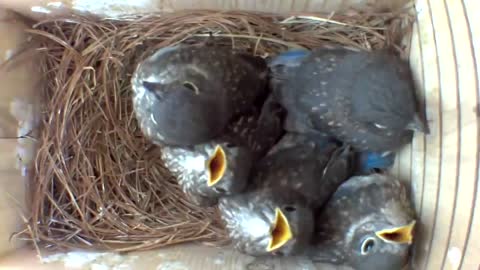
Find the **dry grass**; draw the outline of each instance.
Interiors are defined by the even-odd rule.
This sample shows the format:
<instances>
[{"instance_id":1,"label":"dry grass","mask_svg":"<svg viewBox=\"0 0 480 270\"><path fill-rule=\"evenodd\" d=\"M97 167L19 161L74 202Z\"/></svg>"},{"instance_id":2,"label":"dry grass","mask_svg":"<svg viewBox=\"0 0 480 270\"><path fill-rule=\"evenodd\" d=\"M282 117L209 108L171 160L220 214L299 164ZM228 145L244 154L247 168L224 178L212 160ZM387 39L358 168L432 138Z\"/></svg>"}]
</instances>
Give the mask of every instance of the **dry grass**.
<instances>
[{"instance_id":1,"label":"dry grass","mask_svg":"<svg viewBox=\"0 0 480 270\"><path fill-rule=\"evenodd\" d=\"M406 51L400 45L402 27L412 22L406 12L390 13L364 13L350 12L343 15L326 15L305 14L291 17L240 12L218 12L202 10L162 14L153 14L105 20L88 17L57 18L38 23L30 32L42 47L35 49L45 55L40 66L45 75L43 124L39 139L41 144L36 161L36 173L32 187L32 213L25 230L18 233L17 237L34 241L38 245L54 248L89 248L125 251L150 249L183 242L198 241L209 244L225 244L226 235L215 209L202 209L189 202L162 164L156 148L143 138L132 113L129 82L131 73L137 62L158 48L182 42L192 43L201 42L212 33L220 43L260 55L268 55L293 47L313 47L336 44L368 50L392 46L400 52Z\"/></svg>"}]
</instances>

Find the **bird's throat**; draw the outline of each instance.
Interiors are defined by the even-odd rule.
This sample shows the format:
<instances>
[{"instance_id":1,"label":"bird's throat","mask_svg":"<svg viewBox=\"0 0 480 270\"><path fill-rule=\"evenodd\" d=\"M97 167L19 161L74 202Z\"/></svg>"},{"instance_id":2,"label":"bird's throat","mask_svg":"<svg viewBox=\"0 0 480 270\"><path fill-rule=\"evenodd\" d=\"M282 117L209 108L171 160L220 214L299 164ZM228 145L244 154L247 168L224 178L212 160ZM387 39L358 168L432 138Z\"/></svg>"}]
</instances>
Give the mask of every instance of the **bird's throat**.
<instances>
[{"instance_id":1,"label":"bird's throat","mask_svg":"<svg viewBox=\"0 0 480 270\"><path fill-rule=\"evenodd\" d=\"M221 180L225 173L227 166L227 160L226 155L222 147L218 146L215 149L214 153L210 159L209 158L208 163L207 165L209 178L207 183L209 187L210 187L216 184Z\"/></svg>"},{"instance_id":2,"label":"bird's throat","mask_svg":"<svg viewBox=\"0 0 480 270\"><path fill-rule=\"evenodd\" d=\"M281 247L287 243L293 236L290 225L287 219L281 210L277 208L274 223L273 229L271 232L271 239L267 249L268 253L269 252L273 251Z\"/></svg>"}]
</instances>

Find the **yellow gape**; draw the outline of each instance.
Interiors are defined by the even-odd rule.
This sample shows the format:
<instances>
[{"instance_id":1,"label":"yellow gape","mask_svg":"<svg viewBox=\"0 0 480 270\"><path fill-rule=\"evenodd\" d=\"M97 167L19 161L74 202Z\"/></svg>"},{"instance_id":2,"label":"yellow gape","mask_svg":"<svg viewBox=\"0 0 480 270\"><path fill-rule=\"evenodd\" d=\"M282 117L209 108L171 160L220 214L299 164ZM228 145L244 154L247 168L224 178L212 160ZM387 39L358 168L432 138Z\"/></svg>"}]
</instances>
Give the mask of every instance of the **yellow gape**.
<instances>
[{"instance_id":1,"label":"yellow gape","mask_svg":"<svg viewBox=\"0 0 480 270\"><path fill-rule=\"evenodd\" d=\"M223 149L219 146L217 146L215 150L213 155L208 162L208 169L209 173L208 186L212 186L216 184L223 176L226 170L227 166L227 162L226 155Z\"/></svg>"},{"instance_id":2,"label":"yellow gape","mask_svg":"<svg viewBox=\"0 0 480 270\"><path fill-rule=\"evenodd\" d=\"M276 211L274 224L273 229L271 232L271 239L269 244L266 251L270 252L277 249L281 247L289 241L293 236L289 223L287 219L281 210L277 207Z\"/></svg>"},{"instance_id":3,"label":"yellow gape","mask_svg":"<svg viewBox=\"0 0 480 270\"><path fill-rule=\"evenodd\" d=\"M389 242L403 244L411 244L413 240L413 232L415 225L416 221L414 221L407 225L391 229L388 229L376 232L376 235L381 239L386 242Z\"/></svg>"}]
</instances>

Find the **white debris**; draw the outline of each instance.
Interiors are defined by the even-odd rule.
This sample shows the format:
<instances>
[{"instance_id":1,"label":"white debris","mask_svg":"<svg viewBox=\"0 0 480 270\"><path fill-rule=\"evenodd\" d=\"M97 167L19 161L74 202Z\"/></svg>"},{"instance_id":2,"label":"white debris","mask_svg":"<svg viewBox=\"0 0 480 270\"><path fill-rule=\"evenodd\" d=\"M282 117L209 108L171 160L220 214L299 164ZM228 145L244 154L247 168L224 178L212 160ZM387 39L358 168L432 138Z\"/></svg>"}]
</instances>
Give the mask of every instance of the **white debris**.
<instances>
[{"instance_id":1,"label":"white debris","mask_svg":"<svg viewBox=\"0 0 480 270\"><path fill-rule=\"evenodd\" d=\"M32 13L33 12L48 14L52 12L48 9L44 7L38 6L32 6L31 9Z\"/></svg>"},{"instance_id":2,"label":"white debris","mask_svg":"<svg viewBox=\"0 0 480 270\"><path fill-rule=\"evenodd\" d=\"M451 264L453 269L458 269L458 268L460 265L462 254L461 250L457 247L452 247L450 248L449 248L447 256L448 258L449 263Z\"/></svg>"}]
</instances>

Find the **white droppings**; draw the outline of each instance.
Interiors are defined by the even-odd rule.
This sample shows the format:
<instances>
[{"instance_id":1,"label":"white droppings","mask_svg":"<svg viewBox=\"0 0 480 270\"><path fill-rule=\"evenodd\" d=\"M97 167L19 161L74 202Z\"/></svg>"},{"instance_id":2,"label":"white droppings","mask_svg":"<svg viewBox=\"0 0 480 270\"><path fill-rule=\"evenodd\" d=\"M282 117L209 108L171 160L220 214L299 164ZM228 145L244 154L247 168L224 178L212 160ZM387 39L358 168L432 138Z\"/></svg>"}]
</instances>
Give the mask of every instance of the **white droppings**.
<instances>
[{"instance_id":1,"label":"white droppings","mask_svg":"<svg viewBox=\"0 0 480 270\"><path fill-rule=\"evenodd\" d=\"M47 3L47 6L50 7L59 8L63 6L63 3L61 2L51 2Z\"/></svg>"},{"instance_id":2,"label":"white droppings","mask_svg":"<svg viewBox=\"0 0 480 270\"><path fill-rule=\"evenodd\" d=\"M70 268L80 268L85 266L91 263L100 257L104 255L104 253L100 253L80 251L71 251L73 252L56 254L49 256L43 257L42 260L43 263L47 263L63 261L65 267Z\"/></svg>"},{"instance_id":3,"label":"white droppings","mask_svg":"<svg viewBox=\"0 0 480 270\"><path fill-rule=\"evenodd\" d=\"M25 166L29 166L32 162L35 156L36 146L36 141L32 139L23 137L31 134L30 133L36 128L39 122L38 115L39 115L38 108L31 103L24 101L20 99L14 99L10 104L10 114L18 121L17 136L19 137L18 142L16 149L17 161L17 168L22 169L22 175L27 173Z\"/></svg>"},{"instance_id":4,"label":"white droppings","mask_svg":"<svg viewBox=\"0 0 480 270\"><path fill-rule=\"evenodd\" d=\"M110 267L108 265L102 264L94 263L92 264L90 269L93 270L110 270Z\"/></svg>"},{"instance_id":5,"label":"white droppings","mask_svg":"<svg viewBox=\"0 0 480 270\"><path fill-rule=\"evenodd\" d=\"M319 106L324 107L326 106L326 103L320 103Z\"/></svg>"},{"instance_id":6,"label":"white droppings","mask_svg":"<svg viewBox=\"0 0 480 270\"><path fill-rule=\"evenodd\" d=\"M138 259L138 256L128 255L129 256L124 256L114 253L93 252L85 251L71 251L73 252L55 254L48 256L42 257L42 263L63 262L65 268L72 269L80 269L103 270L132 270L136 260Z\"/></svg>"},{"instance_id":7,"label":"white droppings","mask_svg":"<svg viewBox=\"0 0 480 270\"><path fill-rule=\"evenodd\" d=\"M321 81L321 85L325 86L326 84L327 86L327 82L325 81Z\"/></svg>"},{"instance_id":8,"label":"white droppings","mask_svg":"<svg viewBox=\"0 0 480 270\"><path fill-rule=\"evenodd\" d=\"M333 126L335 122L333 121L332 121L328 122L329 127L330 126Z\"/></svg>"},{"instance_id":9,"label":"white droppings","mask_svg":"<svg viewBox=\"0 0 480 270\"><path fill-rule=\"evenodd\" d=\"M32 13L33 12L48 14L52 12L48 9L44 7L38 6L32 6L31 9Z\"/></svg>"},{"instance_id":10,"label":"white droppings","mask_svg":"<svg viewBox=\"0 0 480 270\"><path fill-rule=\"evenodd\" d=\"M158 9L155 1L145 0L83 0L81 1L72 1L73 9L78 11L104 15L105 16L114 18L119 16L142 12L152 11Z\"/></svg>"},{"instance_id":11,"label":"white droppings","mask_svg":"<svg viewBox=\"0 0 480 270\"><path fill-rule=\"evenodd\" d=\"M450 247L447 255L449 263L451 264L454 269L458 269L458 268L460 265L462 254L461 250L457 247Z\"/></svg>"},{"instance_id":12,"label":"white droppings","mask_svg":"<svg viewBox=\"0 0 480 270\"><path fill-rule=\"evenodd\" d=\"M222 258L218 257L220 258L215 258L213 261L214 264L217 265L221 265L225 264L225 262L224 258Z\"/></svg>"},{"instance_id":13,"label":"white droppings","mask_svg":"<svg viewBox=\"0 0 480 270\"><path fill-rule=\"evenodd\" d=\"M10 58L14 55L14 51L13 49L9 49L5 51L5 53L4 60L6 61L10 59L12 59Z\"/></svg>"},{"instance_id":14,"label":"white droppings","mask_svg":"<svg viewBox=\"0 0 480 270\"><path fill-rule=\"evenodd\" d=\"M158 265L156 269L159 270L190 270L184 263L177 261L166 261L164 262L163 262L159 265Z\"/></svg>"}]
</instances>

